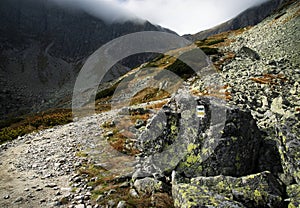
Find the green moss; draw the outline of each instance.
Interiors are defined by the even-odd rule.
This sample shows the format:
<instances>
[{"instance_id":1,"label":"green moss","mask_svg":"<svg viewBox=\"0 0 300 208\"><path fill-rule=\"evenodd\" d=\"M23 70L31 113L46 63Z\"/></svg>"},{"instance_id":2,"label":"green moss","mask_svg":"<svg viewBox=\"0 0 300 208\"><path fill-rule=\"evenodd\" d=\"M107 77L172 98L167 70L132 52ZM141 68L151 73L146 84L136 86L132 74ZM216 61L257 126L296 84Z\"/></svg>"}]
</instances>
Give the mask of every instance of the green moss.
<instances>
[{"instance_id":1,"label":"green moss","mask_svg":"<svg viewBox=\"0 0 300 208\"><path fill-rule=\"evenodd\" d=\"M198 157L192 154L193 155L191 155L186 158L186 161L189 167L190 164L193 164L197 162L198 158Z\"/></svg>"},{"instance_id":2,"label":"green moss","mask_svg":"<svg viewBox=\"0 0 300 208\"><path fill-rule=\"evenodd\" d=\"M254 200L257 204L261 204L259 203L262 199L262 193L258 190L256 189L254 192Z\"/></svg>"},{"instance_id":3,"label":"green moss","mask_svg":"<svg viewBox=\"0 0 300 208\"><path fill-rule=\"evenodd\" d=\"M297 208L293 203L292 201L290 204L289 202L288 208Z\"/></svg>"},{"instance_id":4,"label":"green moss","mask_svg":"<svg viewBox=\"0 0 300 208\"><path fill-rule=\"evenodd\" d=\"M192 153L192 151L196 149L198 146L198 145L191 143L190 143L187 148L188 153Z\"/></svg>"},{"instance_id":5,"label":"green moss","mask_svg":"<svg viewBox=\"0 0 300 208\"><path fill-rule=\"evenodd\" d=\"M217 185L217 188L219 191L223 191L224 190L226 185L225 185L224 181L220 181Z\"/></svg>"},{"instance_id":6,"label":"green moss","mask_svg":"<svg viewBox=\"0 0 300 208\"><path fill-rule=\"evenodd\" d=\"M87 157L88 155L88 154L82 151L80 151L76 153L76 156L79 157Z\"/></svg>"},{"instance_id":7,"label":"green moss","mask_svg":"<svg viewBox=\"0 0 300 208\"><path fill-rule=\"evenodd\" d=\"M171 128L171 134L174 134L172 135L176 134L176 133L178 129L176 125L172 125Z\"/></svg>"}]
</instances>

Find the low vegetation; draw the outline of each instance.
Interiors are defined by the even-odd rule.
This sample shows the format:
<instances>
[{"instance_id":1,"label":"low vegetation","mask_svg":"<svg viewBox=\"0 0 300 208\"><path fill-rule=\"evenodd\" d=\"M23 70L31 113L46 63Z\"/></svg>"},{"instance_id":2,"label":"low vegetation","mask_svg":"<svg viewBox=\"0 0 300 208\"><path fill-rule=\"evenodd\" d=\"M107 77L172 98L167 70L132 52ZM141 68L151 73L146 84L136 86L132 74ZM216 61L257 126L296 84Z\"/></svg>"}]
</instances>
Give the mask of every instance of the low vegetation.
<instances>
[{"instance_id":1,"label":"low vegetation","mask_svg":"<svg viewBox=\"0 0 300 208\"><path fill-rule=\"evenodd\" d=\"M270 74L265 74L261 77L256 77L250 78L250 80L260 84L275 85L280 85L287 81L287 80L283 74L276 74L278 75Z\"/></svg>"},{"instance_id":2,"label":"low vegetation","mask_svg":"<svg viewBox=\"0 0 300 208\"><path fill-rule=\"evenodd\" d=\"M103 168L98 166L85 164L79 170L80 175L87 175L87 179L91 182L88 183L89 186L93 187L91 199L92 200L97 202L97 204L105 206L108 202L112 200L117 203L120 201L126 201L126 207L131 208L137 208L152 207L163 208L167 207L170 208L174 207L174 203L170 193L165 193L159 192L152 194L145 194L138 197L134 197L130 195L130 186L131 178L122 178Z\"/></svg>"},{"instance_id":3,"label":"low vegetation","mask_svg":"<svg viewBox=\"0 0 300 208\"><path fill-rule=\"evenodd\" d=\"M72 112L71 110L63 109L57 109L42 113L32 116L20 117L9 119L5 121L0 122L0 143L15 139L20 136L30 133L37 130L40 130L53 127L53 126L66 124L72 121Z\"/></svg>"},{"instance_id":4,"label":"low vegetation","mask_svg":"<svg viewBox=\"0 0 300 208\"><path fill-rule=\"evenodd\" d=\"M142 103L145 103L153 101L162 100L171 96L169 92L162 90L157 89L159 88L146 88L136 94L131 100L131 101L130 105L134 105Z\"/></svg>"}]
</instances>

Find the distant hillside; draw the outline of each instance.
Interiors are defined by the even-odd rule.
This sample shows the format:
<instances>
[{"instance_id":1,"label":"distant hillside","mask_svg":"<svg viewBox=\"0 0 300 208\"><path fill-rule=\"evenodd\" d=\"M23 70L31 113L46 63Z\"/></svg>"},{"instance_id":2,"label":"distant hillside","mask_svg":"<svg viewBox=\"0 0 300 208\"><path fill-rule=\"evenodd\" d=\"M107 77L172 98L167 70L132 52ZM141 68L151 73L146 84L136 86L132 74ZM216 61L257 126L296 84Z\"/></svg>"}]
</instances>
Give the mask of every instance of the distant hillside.
<instances>
[{"instance_id":1,"label":"distant hillside","mask_svg":"<svg viewBox=\"0 0 300 208\"><path fill-rule=\"evenodd\" d=\"M126 34L142 31L171 31L147 22L141 23L130 22L107 24L101 20L90 15L83 11L59 7L59 6L46 0L1 0L0 5L0 82L1 88L0 95L1 99L0 104L1 109L0 118L11 113L35 111L46 108L55 106L64 97L69 96L72 91L74 82L78 73L87 57L102 45L113 39ZM107 77L110 79L117 77L129 70L129 68L117 65ZM135 63L131 61L129 67L145 62L147 60L147 56L138 59Z\"/></svg>"},{"instance_id":2,"label":"distant hillside","mask_svg":"<svg viewBox=\"0 0 300 208\"><path fill-rule=\"evenodd\" d=\"M260 22L276 10L278 9L284 4L288 2L294 2L297 0L270 0L266 2L254 7L250 8L239 14L239 15L232 19L226 22L207 30L202 31L193 35L187 34L189 35L184 35L185 38L195 41L204 39L212 35L227 31L234 30L248 26L252 26L255 25Z\"/></svg>"}]
</instances>

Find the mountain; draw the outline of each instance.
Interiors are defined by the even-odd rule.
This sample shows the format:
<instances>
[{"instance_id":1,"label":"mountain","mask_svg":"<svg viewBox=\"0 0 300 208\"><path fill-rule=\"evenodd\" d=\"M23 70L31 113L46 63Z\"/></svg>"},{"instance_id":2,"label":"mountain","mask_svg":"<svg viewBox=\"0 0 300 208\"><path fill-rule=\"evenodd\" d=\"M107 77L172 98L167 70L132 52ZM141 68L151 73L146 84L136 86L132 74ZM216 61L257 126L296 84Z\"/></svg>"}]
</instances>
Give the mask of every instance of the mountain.
<instances>
[{"instance_id":1,"label":"mountain","mask_svg":"<svg viewBox=\"0 0 300 208\"><path fill-rule=\"evenodd\" d=\"M0 118L11 113L22 113L39 110L51 107L55 107L59 100L70 95L77 75L86 58L102 45L113 39L126 34L142 31L158 31L173 32L148 22L134 22L128 21L121 23L108 24L78 9L62 7L47 0L2 0L0 3L0 79L1 90L0 95L1 99L0 104ZM108 80L118 77L128 71L131 66L145 62L150 56L141 56L136 62L131 58L129 67L118 65L107 76ZM123 63L129 63L129 60Z\"/></svg>"},{"instance_id":2,"label":"mountain","mask_svg":"<svg viewBox=\"0 0 300 208\"><path fill-rule=\"evenodd\" d=\"M265 18L281 7L286 3L291 2L291 0L270 0L254 7L248 9L238 15L234 18L228 21L214 27L210 29L202 31L198 33L192 35L188 34L189 35L184 35L185 38L195 41L204 39L212 35L227 31L234 30L245 27L255 25L260 22Z\"/></svg>"},{"instance_id":3,"label":"mountain","mask_svg":"<svg viewBox=\"0 0 300 208\"><path fill-rule=\"evenodd\" d=\"M109 82L109 87L97 93L96 107L103 107L101 112L88 116L70 119L70 114L55 111L25 119L0 130L0 176L0 207L131 207L143 208L148 207L177 208L209 207L214 208L226 207L249 208L292 208L300 206L300 60L300 1L291 1L256 25L210 36L204 40L199 40L193 45L169 51L166 55L161 55L121 76L118 81ZM177 54L192 67L200 67L197 74L184 63L175 58ZM204 51L197 50L196 45Z\"/></svg>"}]
</instances>

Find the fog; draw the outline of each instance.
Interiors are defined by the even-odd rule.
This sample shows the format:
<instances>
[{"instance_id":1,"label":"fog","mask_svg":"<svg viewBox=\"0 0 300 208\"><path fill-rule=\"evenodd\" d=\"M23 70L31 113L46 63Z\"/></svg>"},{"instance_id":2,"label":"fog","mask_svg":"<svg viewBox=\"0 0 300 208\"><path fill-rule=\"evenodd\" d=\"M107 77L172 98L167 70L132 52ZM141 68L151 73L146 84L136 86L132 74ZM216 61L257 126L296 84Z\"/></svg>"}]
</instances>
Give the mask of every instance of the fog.
<instances>
[{"instance_id":1,"label":"fog","mask_svg":"<svg viewBox=\"0 0 300 208\"><path fill-rule=\"evenodd\" d=\"M268 0L52 0L63 6L70 6L84 9L88 13L102 19L108 23L119 22L130 20L138 21L138 17L141 20L147 20L152 23L157 24L175 31L176 32L181 35L186 34L192 34L212 27L228 20L234 17L246 9L264 2Z\"/></svg>"}]
</instances>

